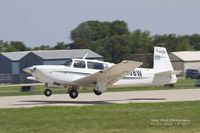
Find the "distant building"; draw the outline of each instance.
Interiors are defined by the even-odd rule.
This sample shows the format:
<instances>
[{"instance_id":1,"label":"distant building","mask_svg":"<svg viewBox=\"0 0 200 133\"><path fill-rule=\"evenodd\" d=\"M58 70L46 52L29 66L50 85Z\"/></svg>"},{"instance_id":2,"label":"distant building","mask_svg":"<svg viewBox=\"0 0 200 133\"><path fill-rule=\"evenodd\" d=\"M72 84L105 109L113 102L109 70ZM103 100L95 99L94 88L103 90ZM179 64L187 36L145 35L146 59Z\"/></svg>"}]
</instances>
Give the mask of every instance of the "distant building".
<instances>
[{"instance_id":1,"label":"distant building","mask_svg":"<svg viewBox=\"0 0 200 133\"><path fill-rule=\"evenodd\" d=\"M185 75L186 70L189 69L196 69L200 70L200 51L181 51L179 52L172 52L170 55L170 59L175 70L181 71L181 75Z\"/></svg>"},{"instance_id":2,"label":"distant building","mask_svg":"<svg viewBox=\"0 0 200 133\"><path fill-rule=\"evenodd\" d=\"M26 80L27 74L23 72L23 69L30 66L37 65L57 65L64 64L67 59L74 58L83 58L83 57L87 52L88 54L87 59L92 59L103 60L103 57L100 55L88 49L76 49L72 50L47 50L31 51L11 52L0 53L0 83L21 83L28 82L27 78Z\"/></svg>"}]
</instances>

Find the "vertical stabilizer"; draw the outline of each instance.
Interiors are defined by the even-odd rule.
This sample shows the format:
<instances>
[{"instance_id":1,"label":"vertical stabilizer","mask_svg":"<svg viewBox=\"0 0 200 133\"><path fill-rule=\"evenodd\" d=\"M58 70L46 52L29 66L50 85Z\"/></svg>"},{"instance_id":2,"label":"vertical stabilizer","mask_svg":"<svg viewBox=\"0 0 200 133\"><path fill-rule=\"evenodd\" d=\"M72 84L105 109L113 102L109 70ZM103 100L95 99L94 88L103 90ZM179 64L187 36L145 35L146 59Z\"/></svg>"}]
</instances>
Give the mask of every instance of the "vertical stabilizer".
<instances>
[{"instance_id":1,"label":"vertical stabilizer","mask_svg":"<svg viewBox=\"0 0 200 133\"><path fill-rule=\"evenodd\" d=\"M154 47L154 64L153 69L160 72L163 71L171 71L169 70L173 71L174 70L173 68L167 52L166 48L162 47Z\"/></svg>"}]
</instances>

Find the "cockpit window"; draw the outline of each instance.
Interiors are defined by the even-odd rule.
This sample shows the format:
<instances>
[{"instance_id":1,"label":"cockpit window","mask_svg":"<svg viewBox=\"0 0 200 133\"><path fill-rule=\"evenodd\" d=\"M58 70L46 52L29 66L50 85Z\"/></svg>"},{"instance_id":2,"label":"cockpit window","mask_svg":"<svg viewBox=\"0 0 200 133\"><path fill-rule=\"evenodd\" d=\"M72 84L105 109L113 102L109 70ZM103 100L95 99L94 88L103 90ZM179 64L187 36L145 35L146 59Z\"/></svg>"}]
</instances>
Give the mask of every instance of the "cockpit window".
<instances>
[{"instance_id":1,"label":"cockpit window","mask_svg":"<svg viewBox=\"0 0 200 133\"><path fill-rule=\"evenodd\" d=\"M96 69L100 70L104 69L104 64L103 63L99 63L93 62L88 61L87 63L87 67L90 69Z\"/></svg>"},{"instance_id":2,"label":"cockpit window","mask_svg":"<svg viewBox=\"0 0 200 133\"><path fill-rule=\"evenodd\" d=\"M85 68L85 62L84 61L76 60L75 59L74 66L73 64L74 68Z\"/></svg>"},{"instance_id":3,"label":"cockpit window","mask_svg":"<svg viewBox=\"0 0 200 133\"><path fill-rule=\"evenodd\" d=\"M71 59L67 60L64 64L65 66L70 67L72 63L72 60Z\"/></svg>"}]
</instances>

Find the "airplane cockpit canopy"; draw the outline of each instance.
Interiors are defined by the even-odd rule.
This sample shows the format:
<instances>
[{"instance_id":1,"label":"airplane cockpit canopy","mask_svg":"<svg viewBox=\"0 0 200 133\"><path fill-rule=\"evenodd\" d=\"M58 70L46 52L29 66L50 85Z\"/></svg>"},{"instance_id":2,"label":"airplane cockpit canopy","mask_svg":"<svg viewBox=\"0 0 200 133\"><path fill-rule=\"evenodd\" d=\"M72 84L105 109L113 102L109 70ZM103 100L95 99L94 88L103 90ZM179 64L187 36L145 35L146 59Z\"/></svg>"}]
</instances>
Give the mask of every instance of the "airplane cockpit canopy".
<instances>
[{"instance_id":1,"label":"airplane cockpit canopy","mask_svg":"<svg viewBox=\"0 0 200 133\"><path fill-rule=\"evenodd\" d=\"M74 61L71 59L70 59L66 61L64 65L68 67L72 67L71 66L75 68L86 68L87 66L88 69L92 69L101 70L109 67L108 66L106 63L102 63L97 61L90 61L78 60L74 60Z\"/></svg>"}]
</instances>

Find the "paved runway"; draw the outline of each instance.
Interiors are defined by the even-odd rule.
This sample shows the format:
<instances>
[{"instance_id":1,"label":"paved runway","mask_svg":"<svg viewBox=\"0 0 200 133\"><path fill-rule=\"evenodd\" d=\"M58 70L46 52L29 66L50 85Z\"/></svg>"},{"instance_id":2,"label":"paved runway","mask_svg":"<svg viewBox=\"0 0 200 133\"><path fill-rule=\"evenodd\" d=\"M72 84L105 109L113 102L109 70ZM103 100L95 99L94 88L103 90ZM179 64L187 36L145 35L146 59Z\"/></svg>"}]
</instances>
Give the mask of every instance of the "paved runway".
<instances>
[{"instance_id":1,"label":"paved runway","mask_svg":"<svg viewBox=\"0 0 200 133\"><path fill-rule=\"evenodd\" d=\"M183 89L181 90L165 90L143 91L139 91L117 92L106 92L104 93L100 96L96 96L95 94L91 93L80 93L78 98L74 99L70 99L68 95L66 94L59 94L53 95L50 97L46 97L42 95L22 96L12 96L0 97L0 108L15 108L24 107L45 106L77 106L92 105L113 104L122 103L143 102L160 102L181 101L191 101L200 100L200 89Z\"/></svg>"}]
</instances>

